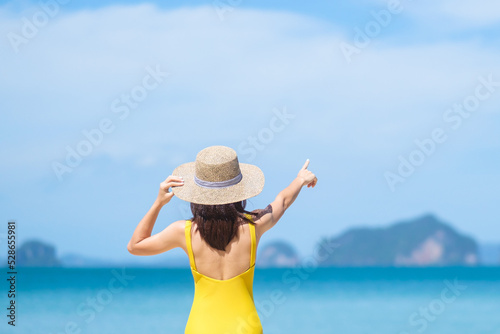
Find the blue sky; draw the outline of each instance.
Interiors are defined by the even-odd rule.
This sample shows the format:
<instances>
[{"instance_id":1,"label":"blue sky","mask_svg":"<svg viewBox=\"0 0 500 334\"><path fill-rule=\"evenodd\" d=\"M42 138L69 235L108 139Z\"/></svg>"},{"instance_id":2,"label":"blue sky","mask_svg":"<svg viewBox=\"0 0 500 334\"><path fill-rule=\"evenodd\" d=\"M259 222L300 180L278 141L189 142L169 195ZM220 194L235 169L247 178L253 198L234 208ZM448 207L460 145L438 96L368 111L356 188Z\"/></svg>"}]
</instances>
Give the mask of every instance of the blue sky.
<instances>
[{"instance_id":1,"label":"blue sky","mask_svg":"<svg viewBox=\"0 0 500 334\"><path fill-rule=\"evenodd\" d=\"M318 187L305 190L280 223L262 239L263 243L282 238L296 245L302 255L308 255L320 237L335 235L352 226L381 226L431 213L481 241L499 241L500 127L500 66L499 59L500 5L493 1L444 1L429 2L401 1L397 7L384 1L315 2L255 1L181 2L93 1L43 6L35 1L0 2L1 142L0 210L3 220L16 219L21 241L36 237L57 245L59 254L74 252L89 256L124 260L132 257L125 249L132 232L157 195L158 184L180 163L193 161L198 151L213 144L235 147L241 161L259 165L267 176L264 193L249 201L249 209L264 207L293 179L307 157L311 160L310 169L319 176ZM154 234L176 220L189 217L187 204L175 198L160 214ZM158 259L184 255L179 249Z\"/></svg>"}]
</instances>

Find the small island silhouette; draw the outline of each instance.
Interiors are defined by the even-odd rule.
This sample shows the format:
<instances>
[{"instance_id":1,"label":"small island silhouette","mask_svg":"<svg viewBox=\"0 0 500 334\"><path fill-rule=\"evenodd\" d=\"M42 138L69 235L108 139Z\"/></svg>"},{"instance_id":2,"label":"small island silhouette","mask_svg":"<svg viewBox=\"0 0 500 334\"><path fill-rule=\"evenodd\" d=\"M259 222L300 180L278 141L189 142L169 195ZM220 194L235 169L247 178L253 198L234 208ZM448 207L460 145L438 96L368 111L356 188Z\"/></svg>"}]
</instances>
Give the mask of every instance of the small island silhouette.
<instances>
[{"instance_id":1,"label":"small island silhouette","mask_svg":"<svg viewBox=\"0 0 500 334\"><path fill-rule=\"evenodd\" d=\"M357 227L351 228L337 236L325 237L318 242L317 247L321 256L318 265L323 267L376 266L395 266L399 267L410 266L422 267L431 266L455 266L500 265L500 244L479 245L474 239L458 232L448 224L442 221L432 214L427 214L410 220L397 222L384 227ZM136 264L119 262L106 259L94 259L72 253L57 257L55 246L39 240L30 240L23 243L17 250L17 265L23 267L110 267L120 265L141 266ZM269 267L293 267L300 266L301 261L295 248L292 244L282 240L278 240L267 243L260 248L257 255L257 265L262 268ZM188 262L179 260L173 261L158 261L148 266L161 267L179 267L188 266ZM329 253L321 254L321 249L331 249Z\"/></svg>"}]
</instances>

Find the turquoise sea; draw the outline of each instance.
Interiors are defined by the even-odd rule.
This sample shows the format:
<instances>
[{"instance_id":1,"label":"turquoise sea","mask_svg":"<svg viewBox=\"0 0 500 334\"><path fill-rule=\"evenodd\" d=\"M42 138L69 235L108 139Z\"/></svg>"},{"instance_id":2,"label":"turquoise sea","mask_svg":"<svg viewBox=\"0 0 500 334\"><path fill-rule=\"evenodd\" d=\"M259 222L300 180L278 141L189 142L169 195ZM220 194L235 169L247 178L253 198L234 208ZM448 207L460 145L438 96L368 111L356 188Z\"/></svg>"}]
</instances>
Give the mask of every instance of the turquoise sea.
<instances>
[{"instance_id":1,"label":"turquoise sea","mask_svg":"<svg viewBox=\"0 0 500 334\"><path fill-rule=\"evenodd\" d=\"M500 268L489 267L469 268L303 268L290 269L255 269L254 298L266 334L281 333L295 334L320 333L366 334L371 333L396 334L424 333L433 334L500 333ZM2 305L0 333L41 333L45 334L88 333L96 334L105 333L182 333L188 317L194 291L193 279L188 268L170 269L136 268L123 267L90 269L68 268L19 268L16 284L16 327L7 325L8 290L7 269L3 269L1 301Z\"/></svg>"}]
</instances>

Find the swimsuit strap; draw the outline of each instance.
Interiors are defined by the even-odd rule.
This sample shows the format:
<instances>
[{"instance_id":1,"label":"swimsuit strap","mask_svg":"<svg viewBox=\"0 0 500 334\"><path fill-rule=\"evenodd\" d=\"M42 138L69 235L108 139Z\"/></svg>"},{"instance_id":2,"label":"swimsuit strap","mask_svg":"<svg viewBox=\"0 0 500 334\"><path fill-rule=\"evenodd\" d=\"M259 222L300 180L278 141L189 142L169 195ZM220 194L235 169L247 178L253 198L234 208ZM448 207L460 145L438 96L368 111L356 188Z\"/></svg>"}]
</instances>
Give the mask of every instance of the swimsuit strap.
<instances>
[{"instance_id":1,"label":"swimsuit strap","mask_svg":"<svg viewBox=\"0 0 500 334\"><path fill-rule=\"evenodd\" d=\"M255 229L255 225L248 223L249 228L251 237L251 252L250 267L254 266L255 265L256 253L256 242ZM250 214L246 214L247 218L248 218L253 222L252 216Z\"/></svg>"},{"instance_id":2,"label":"swimsuit strap","mask_svg":"<svg viewBox=\"0 0 500 334\"><path fill-rule=\"evenodd\" d=\"M192 248L191 237L191 230L192 222L189 220L186 221L185 230L186 244L189 258L190 264L193 269L196 270L196 264L195 266L194 256Z\"/></svg>"}]
</instances>

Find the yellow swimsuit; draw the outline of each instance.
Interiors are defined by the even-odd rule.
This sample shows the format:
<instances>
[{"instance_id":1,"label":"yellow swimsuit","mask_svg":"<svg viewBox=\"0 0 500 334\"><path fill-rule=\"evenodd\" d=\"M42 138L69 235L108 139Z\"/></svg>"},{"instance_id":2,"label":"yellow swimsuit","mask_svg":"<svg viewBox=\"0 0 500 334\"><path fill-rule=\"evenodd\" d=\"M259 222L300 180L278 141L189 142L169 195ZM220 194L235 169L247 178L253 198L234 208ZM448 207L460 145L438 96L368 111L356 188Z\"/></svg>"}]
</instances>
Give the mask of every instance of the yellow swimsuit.
<instances>
[{"instance_id":1,"label":"yellow swimsuit","mask_svg":"<svg viewBox=\"0 0 500 334\"><path fill-rule=\"evenodd\" d=\"M251 239L251 253L250 268L237 276L224 280L214 279L199 273L196 269L191 243L191 228L192 222L188 220L185 227L185 232L188 254L195 285L194 299L184 334L262 334L263 332L260 320L256 310L253 298L253 282L256 252L255 225L249 224Z\"/></svg>"}]
</instances>

